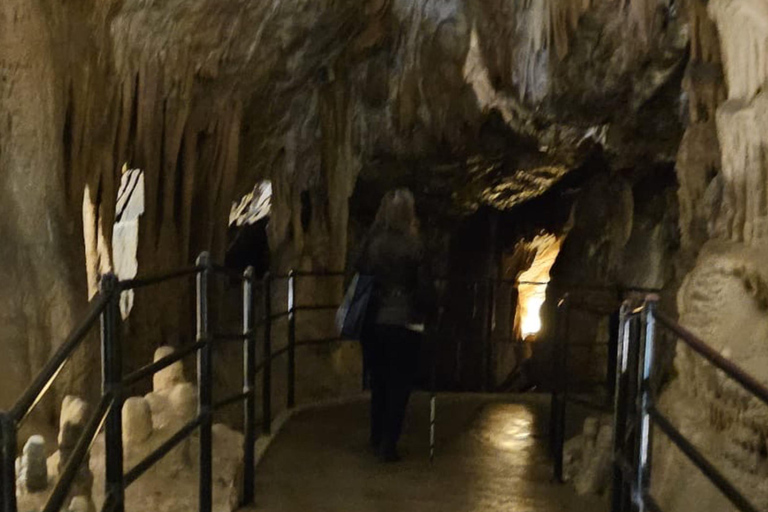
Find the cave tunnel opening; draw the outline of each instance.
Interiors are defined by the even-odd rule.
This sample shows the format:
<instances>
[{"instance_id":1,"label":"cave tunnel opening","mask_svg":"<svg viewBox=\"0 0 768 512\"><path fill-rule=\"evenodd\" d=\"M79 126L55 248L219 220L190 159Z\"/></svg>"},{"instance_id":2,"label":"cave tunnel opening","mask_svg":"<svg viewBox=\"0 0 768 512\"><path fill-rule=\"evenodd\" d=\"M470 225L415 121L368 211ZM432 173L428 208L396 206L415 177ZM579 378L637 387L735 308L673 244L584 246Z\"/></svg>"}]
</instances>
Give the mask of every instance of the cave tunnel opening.
<instances>
[{"instance_id":1,"label":"cave tunnel opening","mask_svg":"<svg viewBox=\"0 0 768 512\"><path fill-rule=\"evenodd\" d=\"M517 287L518 297L515 318L515 334L522 342L535 341L542 328L541 309L546 299L547 286L550 280L550 272L562 245L562 238L547 232L536 236L533 240L521 242L520 245L529 255L530 266L521 272L517 278Z\"/></svg>"},{"instance_id":2,"label":"cave tunnel opening","mask_svg":"<svg viewBox=\"0 0 768 512\"><path fill-rule=\"evenodd\" d=\"M270 256L267 229L270 217L272 201L272 183L267 180L256 184L253 190L247 194L238 202L233 204L230 215L227 237L228 243L225 258L225 265L243 272L248 266L253 267L256 277L262 276L269 270Z\"/></svg>"}]
</instances>

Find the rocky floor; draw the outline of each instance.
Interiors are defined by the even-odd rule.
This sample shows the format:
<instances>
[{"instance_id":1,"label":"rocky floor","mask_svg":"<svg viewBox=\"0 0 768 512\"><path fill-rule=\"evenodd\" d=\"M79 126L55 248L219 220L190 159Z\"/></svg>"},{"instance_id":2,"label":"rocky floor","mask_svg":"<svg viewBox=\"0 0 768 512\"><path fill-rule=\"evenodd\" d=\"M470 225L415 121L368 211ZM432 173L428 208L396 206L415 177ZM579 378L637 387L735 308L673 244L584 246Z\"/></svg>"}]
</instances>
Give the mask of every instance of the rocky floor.
<instances>
[{"instance_id":1,"label":"rocky floor","mask_svg":"<svg viewBox=\"0 0 768 512\"><path fill-rule=\"evenodd\" d=\"M428 396L419 394L412 400L401 449L404 460L396 464L379 464L367 450L367 403L361 402L299 413L284 427L258 466L256 505L247 512L372 512L377 511L460 512L600 512L608 509L606 502L598 498L577 496L570 486L553 483L551 461L547 452L547 402L544 396L528 395L523 397L453 396L439 398L438 406L437 453L431 465L428 454Z\"/></svg>"}]
</instances>

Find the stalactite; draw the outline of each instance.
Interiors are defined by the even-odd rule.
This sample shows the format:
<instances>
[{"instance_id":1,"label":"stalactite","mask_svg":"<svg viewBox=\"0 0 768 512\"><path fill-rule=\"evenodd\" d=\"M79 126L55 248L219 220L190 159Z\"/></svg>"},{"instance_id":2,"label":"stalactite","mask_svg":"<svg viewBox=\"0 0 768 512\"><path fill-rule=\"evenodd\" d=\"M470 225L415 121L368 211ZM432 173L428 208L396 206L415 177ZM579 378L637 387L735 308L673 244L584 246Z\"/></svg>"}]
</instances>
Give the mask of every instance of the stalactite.
<instances>
[{"instance_id":1,"label":"stalactite","mask_svg":"<svg viewBox=\"0 0 768 512\"><path fill-rule=\"evenodd\" d=\"M763 88L768 80L768 3L762 0L712 0L709 4L709 11L719 29L728 88L728 98L749 101Z\"/></svg>"},{"instance_id":2,"label":"stalactite","mask_svg":"<svg viewBox=\"0 0 768 512\"><path fill-rule=\"evenodd\" d=\"M709 12L716 23L719 31L728 90L728 100L717 111L717 125L722 154L723 188L723 205L718 222L718 235L734 240L753 244L768 237L768 138L764 135L768 130L765 119L768 114L768 97L761 91L768 81L768 4L759 0L716 0L709 3Z\"/></svg>"},{"instance_id":3,"label":"stalactite","mask_svg":"<svg viewBox=\"0 0 768 512\"><path fill-rule=\"evenodd\" d=\"M722 213L718 223L721 235L733 240L753 244L768 238L768 141L768 123L765 118L768 114L768 96L761 94L749 107L734 101L727 102L719 109L717 117L718 134L722 150L722 167L724 183L724 192Z\"/></svg>"},{"instance_id":4,"label":"stalactite","mask_svg":"<svg viewBox=\"0 0 768 512\"><path fill-rule=\"evenodd\" d=\"M707 10L707 3L703 0L687 0L684 4L690 28L691 53L690 60L693 62L720 63L720 43L717 32L717 29Z\"/></svg>"}]
</instances>

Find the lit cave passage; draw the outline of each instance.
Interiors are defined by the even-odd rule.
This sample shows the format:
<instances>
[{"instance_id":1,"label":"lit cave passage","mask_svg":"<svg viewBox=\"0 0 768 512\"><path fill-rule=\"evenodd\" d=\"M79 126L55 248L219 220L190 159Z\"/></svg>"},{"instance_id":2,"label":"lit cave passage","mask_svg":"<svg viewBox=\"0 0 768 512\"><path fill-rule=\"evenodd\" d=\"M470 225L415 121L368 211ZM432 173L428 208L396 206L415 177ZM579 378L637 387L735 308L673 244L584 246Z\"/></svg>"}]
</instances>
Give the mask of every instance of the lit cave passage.
<instances>
[{"instance_id":1,"label":"lit cave passage","mask_svg":"<svg viewBox=\"0 0 768 512\"><path fill-rule=\"evenodd\" d=\"M768 264L765 256L768 219L768 4L763 0L410 0L69 1L3 0L0 10L0 396L0 512L50 510L93 511L123 501L116 468L105 477L105 461L122 452L126 481L124 504L111 510L367 510L371 509L591 511L611 509L611 442L621 303L654 295L660 310L762 386L768 385ZM399 322L424 345L409 358L414 385L395 464L382 464L367 450L369 393L377 370L357 340L337 341L336 308L361 264L382 197L399 187L412 191L418 224L419 274L431 306L426 317ZM667 333L657 336L650 384L657 407L756 510L768 510L768 407ZM740 510L655 428L650 490L664 512ZM563 484L551 479L556 452L548 434L565 438ZM569 392L562 433L550 420L565 386ZM123 282L101 323L99 305L111 288L110 272ZM170 440L180 441L152 466L140 463ZM196 281L194 264L204 251L215 265ZM197 491L211 469L211 500ZM247 469L252 440L258 462L254 477ZM207 412L218 403L209 436ZM243 273L253 277L252 288L242 289ZM405 241L391 251L409 253ZM429 465L431 423L434 459Z\"/></svg>"}]
</instances>

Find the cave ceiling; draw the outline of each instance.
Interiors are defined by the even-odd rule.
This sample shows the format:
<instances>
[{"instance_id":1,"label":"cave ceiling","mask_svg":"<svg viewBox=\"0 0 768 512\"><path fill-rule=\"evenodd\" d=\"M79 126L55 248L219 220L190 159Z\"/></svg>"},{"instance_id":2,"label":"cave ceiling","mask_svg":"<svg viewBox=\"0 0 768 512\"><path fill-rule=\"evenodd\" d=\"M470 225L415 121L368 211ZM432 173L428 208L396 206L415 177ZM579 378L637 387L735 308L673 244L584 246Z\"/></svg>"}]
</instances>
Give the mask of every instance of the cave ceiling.
<instances>
[{"instance_id":1,"label":"cave ceiling","mask_svg":"<svg viewBox=\"0 0 768 512\"><path fill-rule=\"evenodd\" d=\"M231 0L125 0L111 4L109 32L117 75L129 83L151 64L161 67L167 106L174 96L193 97L213 111L234 100L243 107L237 193L246 193L258 179L274 174L276 166L290 169L290 179L312 186L323 163L323 133L344 131L362 180L376 186L400 171L416 177L408 182L418 190L449 195L455 206L471 210L483 204L504 210L541 194L599 148L616 170L673 161L682 131L680 116L682 70L687 46L687 27L674 1L630 0ZM390 174L382 182L381 170Z\"/></svg>"}]
</instances>

